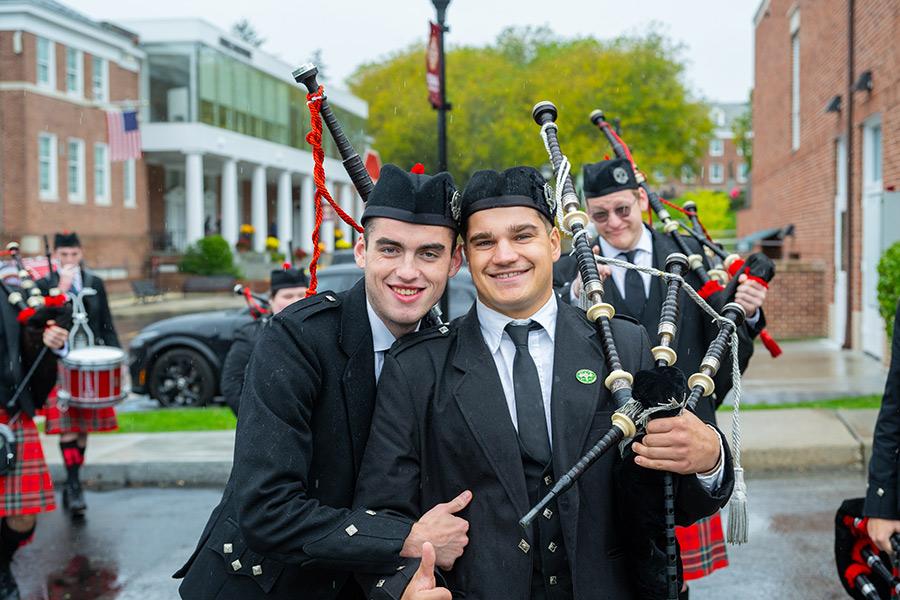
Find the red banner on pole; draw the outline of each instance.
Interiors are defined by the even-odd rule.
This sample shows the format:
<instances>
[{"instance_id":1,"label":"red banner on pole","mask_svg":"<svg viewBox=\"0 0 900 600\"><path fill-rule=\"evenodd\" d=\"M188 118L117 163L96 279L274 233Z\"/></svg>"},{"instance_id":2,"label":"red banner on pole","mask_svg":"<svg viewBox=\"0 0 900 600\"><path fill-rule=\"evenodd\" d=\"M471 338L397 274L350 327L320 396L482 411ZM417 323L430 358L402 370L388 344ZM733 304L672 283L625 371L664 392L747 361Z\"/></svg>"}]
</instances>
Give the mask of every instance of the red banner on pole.
<instances>
[{"instance_id":1,"label":"red banner on pole","mask_svg":"<svg viewBox=\"0 0 900 600\"><path fill-rule=\"evenodd\" d=\"M441 54L441 42L442 29L440 24L430 23L430 34L426 57L426 79L429 95L429 101L434 108L441 108L443 101L440 76L443 57Z\"/></svg>"}]
</instances>

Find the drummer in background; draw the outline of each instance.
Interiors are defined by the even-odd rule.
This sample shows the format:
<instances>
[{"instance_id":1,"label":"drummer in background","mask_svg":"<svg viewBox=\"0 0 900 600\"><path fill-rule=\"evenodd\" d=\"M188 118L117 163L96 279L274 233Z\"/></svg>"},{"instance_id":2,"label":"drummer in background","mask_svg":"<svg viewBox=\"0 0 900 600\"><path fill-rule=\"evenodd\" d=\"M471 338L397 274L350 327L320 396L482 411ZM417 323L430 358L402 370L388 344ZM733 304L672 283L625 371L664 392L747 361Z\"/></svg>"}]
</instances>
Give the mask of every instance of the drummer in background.
<instances>
[{"instance_id":1,"label":"drummer in background","mask_svg":"<svg viewBox=\"0 0 900 600\"><path fill-rule=\"evenodd\" d=\"M116 430L118 426L114 408L110 407L92 409L70 406L63 412L58 407L55 394L51 394L47 411L46 434L60 434L60 448L67 472L67 481L63 487L62 502L72 517L81 517L87 508L82 489L79 472L84 462L88 436L90 432ZM88 319L87 324L93 333L95 345L121 347L115 330L103 280L83 266L84 255L78 235L72 231L55 234L54 247L54 256L59 268L38 283L42 289L57 288L75 298L84 288L92 288L97 294L82 296ZM70 340L70 350L79 347L79 340Z\"/></svg>"},{"instance_id":2,"label":"drummer in background","mask_svg":"<svg viewBox=\"0 0 900 600\"><path fill-rule=\"evenodd\" d=\"M246 367L259 334L268 323L270 318L288 306L305 297L309 283L307 275L301 270L292 268L286 263L286 268L272 271L270 275L270 303L271 314L242 325L238 330L224 362L220 382L220 386L225 402L237 416Z\"/></svg>"}]
</instances>

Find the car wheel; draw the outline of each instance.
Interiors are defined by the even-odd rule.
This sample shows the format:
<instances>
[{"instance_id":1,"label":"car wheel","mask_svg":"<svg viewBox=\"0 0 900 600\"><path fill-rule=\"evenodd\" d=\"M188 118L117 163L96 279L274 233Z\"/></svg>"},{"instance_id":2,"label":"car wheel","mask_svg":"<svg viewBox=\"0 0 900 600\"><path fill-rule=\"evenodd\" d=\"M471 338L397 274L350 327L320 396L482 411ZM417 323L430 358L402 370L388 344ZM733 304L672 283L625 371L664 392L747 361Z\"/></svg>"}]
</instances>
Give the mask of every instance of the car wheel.
<instances>
[{"instance_id":1,"label":"car wheel","mask_svg":"<svg viewBox=\"0 0 900 600\"><path fill-rule=\"evenodd\" d=\"M215 375L207 360L197 351L184 348L176 348L165 352L157 358L151 371L149 386L149 394L165 407L186 407L205 406L213 397L215 390Z\"/></svg>"}]
</instances>

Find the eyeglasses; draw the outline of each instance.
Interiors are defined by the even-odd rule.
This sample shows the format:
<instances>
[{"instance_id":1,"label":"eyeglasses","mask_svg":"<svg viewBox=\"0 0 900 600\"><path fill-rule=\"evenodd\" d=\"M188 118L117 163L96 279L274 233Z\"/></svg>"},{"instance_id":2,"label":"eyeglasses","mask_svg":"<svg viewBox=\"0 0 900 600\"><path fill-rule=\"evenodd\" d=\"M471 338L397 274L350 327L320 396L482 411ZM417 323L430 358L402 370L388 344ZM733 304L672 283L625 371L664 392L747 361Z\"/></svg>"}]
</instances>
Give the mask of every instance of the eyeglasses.
<instances>
[{"instance_id":1,"label":"eyeglasses","mask_svg":"<svg viewBox=\"0 0 900 600\"><path fill-rule=\"evenodd\" d=\"M636 197L633 201L627 204L620 205L613 209L613 211L617 217L621 220L627 219L630 215L633 207L637 200ZM592 220L601 225L606 223L609 219L609 212L604 210L599 210L591 213Z\"/></svg>"}]
</instances>

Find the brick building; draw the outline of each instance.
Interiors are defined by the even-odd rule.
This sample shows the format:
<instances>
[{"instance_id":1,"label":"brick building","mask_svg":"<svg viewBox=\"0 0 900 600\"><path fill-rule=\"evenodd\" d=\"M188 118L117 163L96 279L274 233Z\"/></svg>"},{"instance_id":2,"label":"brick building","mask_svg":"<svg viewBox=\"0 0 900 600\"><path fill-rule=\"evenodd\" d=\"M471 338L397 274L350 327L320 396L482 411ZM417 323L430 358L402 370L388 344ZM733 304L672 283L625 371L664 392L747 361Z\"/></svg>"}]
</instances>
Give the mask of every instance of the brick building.
<instances>
[{"instance_id":1,"label":"brick building","mask_svg":"<svg viewBox=\"0 0 900 600\"><path fill-rule=\"evenodd\" d=\"M305 92L290 78L293 66L259 50L200 19L156 19L114 24L96 21L54 0L0 0L0 240L20 240L25 254L41 253L41 236L64 228L79 232L91 266L106 275L118 290L126 280L149 275L154 254L176 254L208 233L221 233L234 248L242 223L254 226L252 249L262 253L268 236L278 237L281 252L287 252L289 243L310 253L313 222L313 158L305 139L310 127ZM105 114L128 108L139 110L143 159L111 162ZM330 84L327 88L329 102L353 145L361 151L369 144L366 132L367 104ZM348 214L360 215L362 203L342 165L330 134L323 137L330 191ZM336 228L349 240L356 233L328 212L321 235L327 249L334 249Z\"/></svg>"},{"instance_id":2,"label":"brick building","mask_svg":"<svg viewBox=\"0 0 900 600\"><path fill-rule=\"evenodd\" d=\"M748 103L711 103L709 115L714 127L713 134L697 169L685 167L679 179L665 179L657 186L665 198L681 196L684 192L702 189L720 191L729 193L736 187L743 192L748 180L748 169L742 153L740 142L736 137L734 129L735 121L749 110ZM653 175L658 182L663 178L658 175Z\"/></svg>"},{"instance_id":3,"label":"brick building","mask_svg":"<svg viewBox=\"0 0 900 600\"><path fill-rule=\"evenodd\" d=\"M822 285L797 289L792 305L807 308L806 313L822 313L799 335L827 334L840 344L882 357L885 345L883 324L876 302L877 263L884 249L900 238L900 195L895 190L900 181L900 54L895 38L900 26L900 4L895 0L836 1L800 0L763 0L755 17L755 85L752 106L754 124L752 186L748 207L738 213L738 236L793 222L796 234L784 253L793 260L792 268L821 273Z\"/></svg>"},{"instance_id":4,"label":"brick building","mask_svg":"<svg viewBox=\"0 0 900 600\"><path fill-rule=\"evenodd\" d=\"M89 19L51 0L11 1L0 0L0 237L3 241L20 240L25 253L41 252L41 236L62 229L78 230L91 264L108 270L106 274L120 277L139 273L149 249L145 234L148 227L146 179L142 161L111 162L107 138L106 111L139 105L139 68L144 55L133 35L119 28Z\"/></svg>"}]
</instances>

